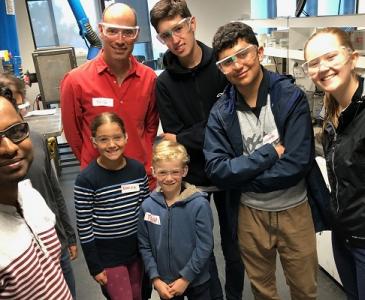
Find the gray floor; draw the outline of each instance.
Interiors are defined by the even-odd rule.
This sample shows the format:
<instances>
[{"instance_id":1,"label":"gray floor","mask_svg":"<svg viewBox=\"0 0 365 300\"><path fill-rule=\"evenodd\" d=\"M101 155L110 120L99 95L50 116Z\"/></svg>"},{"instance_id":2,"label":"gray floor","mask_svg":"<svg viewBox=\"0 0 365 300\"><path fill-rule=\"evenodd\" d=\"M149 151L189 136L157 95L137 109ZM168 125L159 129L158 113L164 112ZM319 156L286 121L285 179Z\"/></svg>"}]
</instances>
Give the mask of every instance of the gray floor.
<instances>
[{"instance_id":1,"label":"gray floor","mask_svg":"<svg viewBox=\"0 0 365 300\"><path fill-rule=\"evenodd\" d=\"M76 279L77 293L77 300L100 300L105 299L101 293L97 283L92 279L88 272L87 267L81 250L79 247L79 256L77 260L73 262L73 266ZM324 271L320 270L318 281L318 300L345 300L346 298L343 291ZM78 168L67 168L62 171L60 179L61 186L68 206L70 215L73 221L75 222L75 215L73 203L73 186L75 178L78 172ZM224 261L222 253L220 249L219 232L219 224L218 224L216 211L214 207L212 207L215 220L215 227L214 231L215 243L215 253L222 286L224 286ZM279 261L278 263L277 280L279 293L282 300L290 299L289 293ZM247 277L246 276L243 299L248 300L254 299L250 287ZM154 291L152 298L154 300L159 299Z\"/></svg>"}]
</instances>

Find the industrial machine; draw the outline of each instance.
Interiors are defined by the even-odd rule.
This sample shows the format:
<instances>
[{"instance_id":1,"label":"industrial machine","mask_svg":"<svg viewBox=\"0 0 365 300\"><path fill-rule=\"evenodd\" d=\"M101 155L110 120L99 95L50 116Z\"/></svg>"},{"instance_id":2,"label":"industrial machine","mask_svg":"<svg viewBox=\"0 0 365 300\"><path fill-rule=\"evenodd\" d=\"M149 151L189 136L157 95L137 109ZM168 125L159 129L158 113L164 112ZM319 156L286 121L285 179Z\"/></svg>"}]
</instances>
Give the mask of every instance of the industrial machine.
<instances>
[{"instance_id":1,"label":"industrial machine","mask_svg":"<svg viewBox=\"0 0 365 300\"><path fill-rule=\"evenodd\" d=\"M23 78L22 66L22 62L19 51L19 44L16 23L15 4L15 0L0 0L0 26L1 30L0 39L0 72L9 72L18 77ZM96 33L91 26L88 18L81 4L80 0L68 0L68 3L75 17L78 26L80 30L79 33L84 40L89 50L88 51L87 59L91 59L95 57L103 45ZM31 74L27 74L27 83L31 84L31 83L36 81L36 77Z\"/></svg>"}]
</instances>

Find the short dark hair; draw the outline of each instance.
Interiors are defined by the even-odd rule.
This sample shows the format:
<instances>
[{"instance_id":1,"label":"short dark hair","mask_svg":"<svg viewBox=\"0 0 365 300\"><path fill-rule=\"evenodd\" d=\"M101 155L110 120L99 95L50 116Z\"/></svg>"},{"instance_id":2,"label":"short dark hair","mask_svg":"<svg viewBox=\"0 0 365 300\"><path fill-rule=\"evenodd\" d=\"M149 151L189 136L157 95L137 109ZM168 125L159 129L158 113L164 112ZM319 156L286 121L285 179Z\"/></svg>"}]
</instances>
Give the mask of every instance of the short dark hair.
<instances>
[{"instance_id":1,"label":"short dark hair","mask_svg":"<svg viewBox=\"0 0 365 300\"><path fill-rule=\"evenodd\" d=\"M0 73L0 84L9 88L14 92L12 93L18 93L23 97L21 98L25 98L26 90L24 81L18 78L12 74L10 73L4 72L6 73Z\"/></svg>"},{"instance_id":2,"label":"short dark hair","mask_svg":"<svg viewBox=\"0 0 365 300\"><path fill-rule=\"evenodd\" d=\"M117 123L125 136L126 134L125 126L123 121L116 113L112 112L105 112L96 116L93 120L91 124L91 129L92 137L96 137L96 132L98 128L99 127L107 123Z\"/></svg>"},{"instance_id":3,"label":"short dark hair","mask_svg":"<svg viewBox=\"0 0 365 300\"><path fill-rule=\"evenodd\" d=\"M192 16L185 0L159 0L153 7L150 12L150 18L152 26L155 28L156 32L158 32L158 25L161 20L167 18L172 18L177 16L181 16L183 18L191 17Z\"/></svg>"},{"instance_id":4,"label":"short dark hair","mask_svg":"<svg viewBox=\"0 0 365 300\"><path fill-rule=\"evenodd\" d=\"M254 45L259 46L257 39L254 32L252 28L243 22L235 21L236 22L231 22L219 27L213 38L213 47L216 59L218 60L219 55L224 49L231 48L237 44L238 39L242 39L248 43Z\"/></svg>"},{"instance_id":5,"label":"short dark hair","mask_svg":"<svg viewBox=\"0 0 365 300\"><path fill-rule=\"evenodd\" d=\"M18 107L16 103L16 101L10 88L2 83L0 83L0 97L2 97L8 100L12 105L17 112L18 112Z\"/></svg>"}]
</instances>

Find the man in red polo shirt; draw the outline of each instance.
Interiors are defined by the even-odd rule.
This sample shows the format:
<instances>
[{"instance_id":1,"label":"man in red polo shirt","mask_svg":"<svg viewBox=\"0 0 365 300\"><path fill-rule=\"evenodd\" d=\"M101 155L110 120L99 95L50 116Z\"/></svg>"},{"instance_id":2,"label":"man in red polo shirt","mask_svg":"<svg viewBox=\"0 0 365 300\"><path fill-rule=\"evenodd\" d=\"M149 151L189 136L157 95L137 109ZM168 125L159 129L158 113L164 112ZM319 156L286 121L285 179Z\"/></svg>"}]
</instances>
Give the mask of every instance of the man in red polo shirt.
<instances>
[{"instance_id":1,"label":"man in red polo shirt","mask_svg":"<svg viewBox=\"0 0 365 300\"><path fill-rule=\"evenodd\" d=\"M144 163L150 182L150 189L155 185L151 175L151 165L152 145L156 135L159 121L155 97L155 86L156 76L153 70L137 61L131 54L139 32L135 11L126 4L116 3L106 8L103 14L102 21L99 25L100 36L103 42L103 48L96 58L71 71L66 75L61 84L61 102L63 126L66 138L73 151L83 168L98 155L91 142L90 124L94 117L103 112L108 111L116 112L124 120L128 137L128 141L125 151L125 155Z\"/></svg>"}]
</instances>

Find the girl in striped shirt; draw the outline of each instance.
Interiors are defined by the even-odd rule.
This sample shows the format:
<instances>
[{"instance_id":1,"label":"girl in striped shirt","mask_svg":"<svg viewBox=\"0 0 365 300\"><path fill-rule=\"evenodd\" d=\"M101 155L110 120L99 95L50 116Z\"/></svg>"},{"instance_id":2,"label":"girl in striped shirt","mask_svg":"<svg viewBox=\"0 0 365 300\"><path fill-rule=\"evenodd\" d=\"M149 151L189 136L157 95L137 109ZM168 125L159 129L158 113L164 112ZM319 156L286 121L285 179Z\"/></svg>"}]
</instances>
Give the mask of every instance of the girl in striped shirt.
<instances>
[{"instance_id":1,"label":"girl in striped shirt","mask_svg":"<svg viewBox=\"0 0 365 300\"><path fill-rule=\"evenodd\" d=\"M137 224L140 206L142 202L149 194L147 176L143 165L135 160L125 157L123 153L128 138L123 121L114 113L106 112L97 116L91 124L92 140L94 147L99 151L99 156L86 167L78 176L75 183L74 193L78 231L81 244L90 273L101 286L104 294L108 299L128 300L133 299L141 299L141 284L143 273L142 263L138 255L137 238Z\"/></svg>"}]
</instances>

